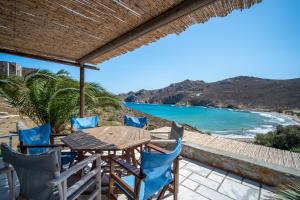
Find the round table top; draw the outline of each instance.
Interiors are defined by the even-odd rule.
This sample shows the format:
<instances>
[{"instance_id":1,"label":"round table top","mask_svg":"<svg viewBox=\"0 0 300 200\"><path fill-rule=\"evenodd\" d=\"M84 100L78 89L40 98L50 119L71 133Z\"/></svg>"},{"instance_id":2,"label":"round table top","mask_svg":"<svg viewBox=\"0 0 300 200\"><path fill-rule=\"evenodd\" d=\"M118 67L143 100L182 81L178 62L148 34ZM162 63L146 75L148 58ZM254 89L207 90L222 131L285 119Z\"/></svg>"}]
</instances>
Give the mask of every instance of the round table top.
<instances>
[{"instance_id":1,"label":"round table top","mask_svg":"<svg viewBox=\"0 0 300 200\"><path fill-rule=\"evenodd\" d=\"M150 136L150 132L144 129L127 126L103 126L94 128L84 129L79 132L70 135L63 138L61 141L73 150L80 150L84 151L93 150L123 150L143 144L150 142L151 137Z\"/></svg>"}]
</instances>

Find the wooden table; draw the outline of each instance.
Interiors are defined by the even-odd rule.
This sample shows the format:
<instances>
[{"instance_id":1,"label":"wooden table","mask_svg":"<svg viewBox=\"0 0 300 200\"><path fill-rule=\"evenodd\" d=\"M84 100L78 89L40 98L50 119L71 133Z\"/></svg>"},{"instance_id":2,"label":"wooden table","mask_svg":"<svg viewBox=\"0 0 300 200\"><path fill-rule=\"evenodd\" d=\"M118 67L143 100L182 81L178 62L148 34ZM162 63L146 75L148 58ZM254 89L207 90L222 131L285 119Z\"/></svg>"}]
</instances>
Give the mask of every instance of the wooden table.
<instances>
[{"instance_id":1,"label":"wooden table","mask_svg":"<svg viewBox=\"0 0 300 200\"><path fill-rule=\"evenodd\" d=\"M150 132L144 129L127 126L102 126L99 127L81 130L80 132L72 134L63 138L62 137L62 142L66 145L71 149L78 152L91 151L99 152L104 151L109 151L124 150L128 153L134 154L134 148L146 143L150 142L151 137L150 136Z\"/></svg>"}]
</instances>

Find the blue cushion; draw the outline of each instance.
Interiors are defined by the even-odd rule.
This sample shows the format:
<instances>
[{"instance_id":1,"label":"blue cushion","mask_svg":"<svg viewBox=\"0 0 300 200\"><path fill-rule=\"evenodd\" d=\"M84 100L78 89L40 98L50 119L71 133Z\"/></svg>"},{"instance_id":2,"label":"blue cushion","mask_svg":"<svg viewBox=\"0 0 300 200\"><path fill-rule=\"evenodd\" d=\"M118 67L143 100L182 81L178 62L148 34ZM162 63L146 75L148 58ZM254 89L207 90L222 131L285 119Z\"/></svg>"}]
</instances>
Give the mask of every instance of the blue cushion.
<instances>
[{"instance_id":1,"label":"blue cushion","mask_svg":"<svg viewBox=\"0 0 300 200\"><path fill-rule=\"evenodd\" d=\"M128 126L131 126L139 128L143 128L148 122L148 121L147 117L136 117L125 115L124 118L124 124Z\"/></svg>"},{"instance_id":2,"label":"blue cushion","mask_svg":"<svg viewBox=\"0 0 300 200\"><path fill-rule=\"evenodd\" d=\"M49 140L50 136L51 128L49 123L33 128L29 129L21 130L18 131L19 136L19 140L24 144L35 145L45 145L49 144ZM50 149L46 148L28 148L28 152L30 155L34 154L38 154L46 152Z\"/></svg>"},{"instance_id":3,"label":"blue cushion","mask_svg":"<svg viewBox=\"0 0 300 200\"><path fill-rule=\"evenodd\" d=\"M135 176L132 175L128 176L122 177L122 180L133 189L135 185ZM139 196L139 200L143 200L144 198L145 185L143 181L141 181L141 184ZM124 192L128 193L126 194L132 197L132 199L134 199L131 194L130 195L126 189L125 188L124 190L122 186L117 183L116 183L121 189L123 189Z\"/></svg>"},{"instance_id":4,"label":"blue cushion","mask_svg":"<svg viewBox=\"0 0 300 200\"><path fill-rule=\"evenodd\" d=\"M18 131L20 141L24 144L35 145L48 145L50 141L48 140L50 139L51 127L49 123L34 128L21 130ZM73 162L77 155L77 152L61 152L61 162L62 166ZM39 154L48 152L50 148L28 148L28 154L31 155Z\"/></svg>"},{"instance_id":5,"label":"blue cushion","mask_svg":"<svg viewBox=\"0 0 300 200\"><path fill-rule=\"evenodd\" d=\"M77 152L72 152L73 151L69 152L61 152L61 164L62 166L67 165L69 165L73 162L77 155Z\"/></svg>"},{"instance_id":6,"label":"blue cushion","mask_svg":"<svg viewBox=\"0 0 300 200\"><path fill-rule=\"evenodd\" d=\"M143 151L141 157L142 157L141 162L141 168L146 177L143 181L145 182L145 193L144 198L147 199L159 191L165 186L171 183L173 179L172 169L171 169L174 159L180 155L182 146L182 140L178 139L175 147L173 151L171 152L166 154L158 152L151 152Z\"/></svg>"},{"instance_id":7,"label":"blue cushion","mask_svg":"<svg viewBox=\"0 0 300 200\"><path fill-rule=\"evenodd\" d=\"M72 118L71 121L71 125L73 129L73 130L78 131L82 129L93 128L97 126L99 121L99 120L98 116L91 116L93 117L76 118Z\"/></svg>"}]
</instances>

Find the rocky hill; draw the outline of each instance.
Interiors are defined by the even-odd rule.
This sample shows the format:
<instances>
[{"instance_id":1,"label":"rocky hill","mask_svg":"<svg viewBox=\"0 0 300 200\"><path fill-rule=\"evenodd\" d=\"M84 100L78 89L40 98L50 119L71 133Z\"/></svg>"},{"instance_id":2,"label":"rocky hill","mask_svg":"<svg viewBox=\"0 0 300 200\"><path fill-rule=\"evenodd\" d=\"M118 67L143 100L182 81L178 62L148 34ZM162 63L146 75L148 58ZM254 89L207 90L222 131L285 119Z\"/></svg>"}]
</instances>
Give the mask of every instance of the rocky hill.
<instances>
[{"instance_id":1,"label":"rocky hill","mask_svg":"<svg viewBox=\"0 0 300 200\"><path fill-rule=\"evenodd\" d=\"M300 109L300 78L285 80L274 80L251 77L241 76L211 83L206 83L202 81L197 81L187 80L177 83L172 84L165 88L154 90L142 90L135 92L130 92L126 94L120 94L119 97L127 102L153 103L187 105L197 105L219 107L224 107L246 109L271 110L275 111L291 109Z\"/></svg>"}]
</instances>

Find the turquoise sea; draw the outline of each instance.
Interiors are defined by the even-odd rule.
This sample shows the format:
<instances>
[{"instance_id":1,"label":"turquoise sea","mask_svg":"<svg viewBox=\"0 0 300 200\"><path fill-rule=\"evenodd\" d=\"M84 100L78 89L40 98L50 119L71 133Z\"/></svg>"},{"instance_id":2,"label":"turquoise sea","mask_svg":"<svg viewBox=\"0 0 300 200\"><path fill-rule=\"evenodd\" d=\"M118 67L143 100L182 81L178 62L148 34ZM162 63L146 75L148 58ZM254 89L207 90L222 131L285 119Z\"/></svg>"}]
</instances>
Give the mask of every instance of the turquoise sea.
<instances>
[{"instance_id":1,"label":"turquoise sea","mask_svg":"<svg viewBox=\"0 0 300 200\"><path fill-rule=\"evenodd\" d=\"M245 111L234 110L222 108L210 108L199 106L178 106L170 105L150 104L128 103L123 103L129 108L155 116L166 119L175 121L179 123L185 123L195 127L202 131L203 131L230 137L254 137L258 133L266 133L270 131L275 129L278 124L285 125L295 124L295 122L287 118L280 115L276 115L268 113L253 112Z\"/></svg>"}]
</instances>

